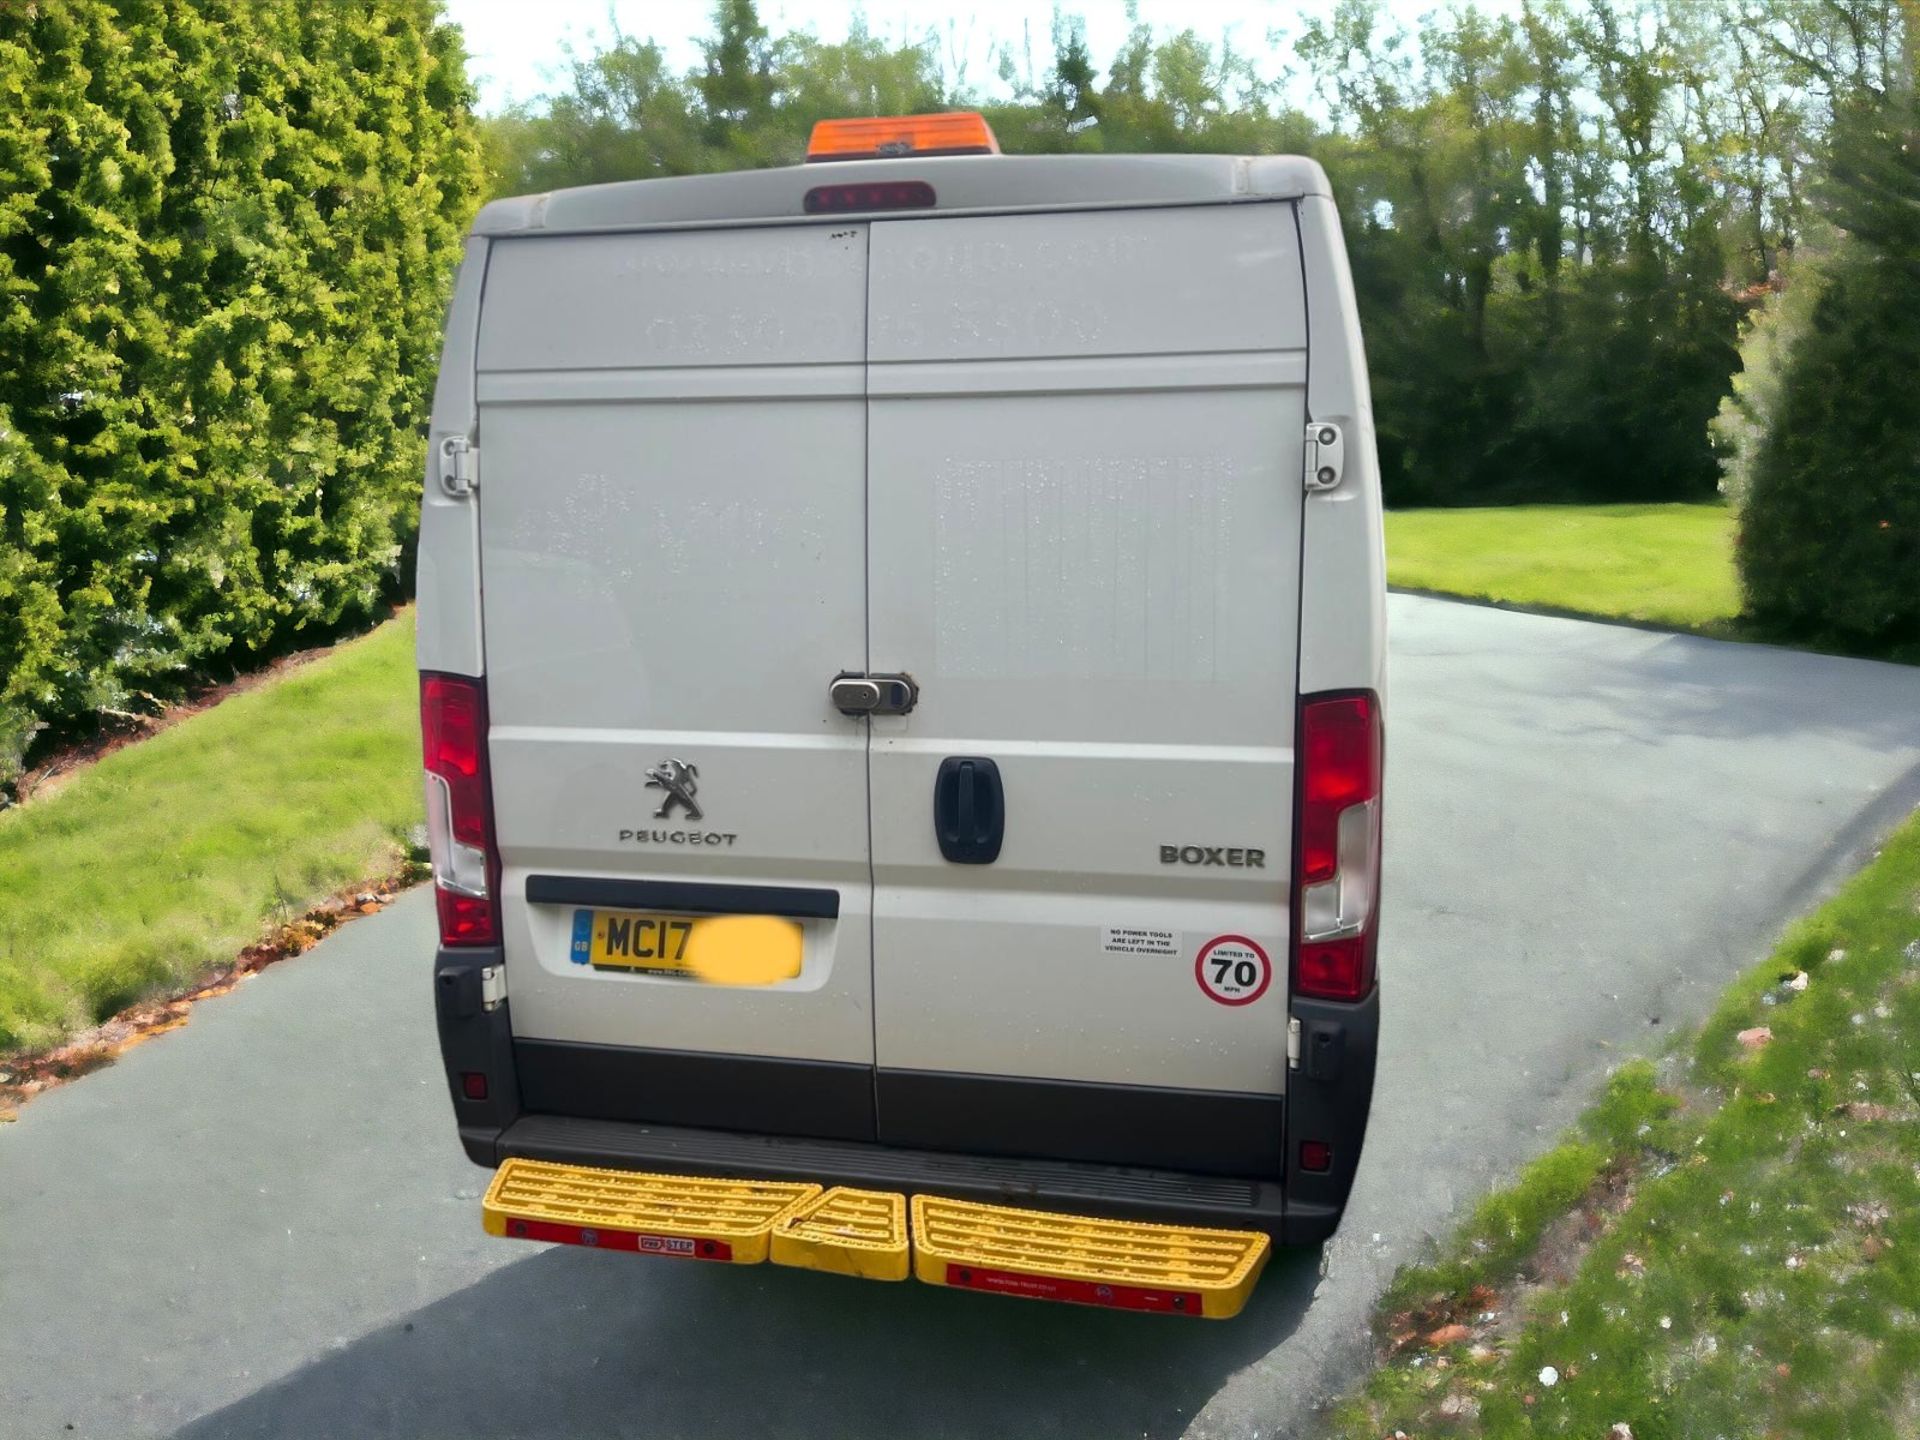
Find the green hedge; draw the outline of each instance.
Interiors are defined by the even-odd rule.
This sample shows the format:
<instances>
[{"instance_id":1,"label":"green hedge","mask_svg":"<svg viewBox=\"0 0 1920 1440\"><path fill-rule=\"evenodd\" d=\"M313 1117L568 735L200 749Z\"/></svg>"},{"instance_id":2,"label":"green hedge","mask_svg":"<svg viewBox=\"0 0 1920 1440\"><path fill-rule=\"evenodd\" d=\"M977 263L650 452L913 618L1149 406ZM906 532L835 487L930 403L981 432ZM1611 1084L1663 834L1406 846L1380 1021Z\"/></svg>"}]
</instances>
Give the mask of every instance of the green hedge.
<instances>
[{"instance_id":1,"label":"green hedge","mask_svg":"<svg viewBox=\"0 0 1920 1440\"><path fill-rule=\"evenodd\" d=\"M399 590L406 573L439 328L459 239L482 184L459 32L441 23L437 0L18 0L0 6L0 782L8 779L38 728L66 727L371 613Z\"/></svg>"},{"instance_id":2,"label":"green hedge","mask_svg":"<svg viewBox=\"0 0 1920 1440\"><path fill-rule=\"evenodd\" d=\"M1920 654L1920 100L1911 92L1861 106L1836 129L1828 198L1844 238L1822 268L1823 278L1806 321L1792 337L1777 386L1779 394L1756 450L1740 520L1737 557L1749 612L1766 626L1882 653Z\"/></svg>"}]
</instances>

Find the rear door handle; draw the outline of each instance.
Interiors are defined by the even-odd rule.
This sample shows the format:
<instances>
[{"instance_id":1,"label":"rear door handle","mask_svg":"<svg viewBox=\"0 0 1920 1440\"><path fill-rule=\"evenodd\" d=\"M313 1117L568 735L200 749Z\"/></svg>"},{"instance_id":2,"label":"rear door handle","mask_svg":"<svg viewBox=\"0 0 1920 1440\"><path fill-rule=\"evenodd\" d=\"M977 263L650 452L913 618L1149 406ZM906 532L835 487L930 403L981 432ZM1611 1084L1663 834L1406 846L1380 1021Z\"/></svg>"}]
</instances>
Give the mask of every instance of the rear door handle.
<instances>
[{"instance_id":1,"label":"rear door handle","mask_svg":"<svg viewBox=\"0 0 1920 1440\"><path fill-rule=\"evenodd\" d=\"M896 673L868 674L857 672L843 672L830 683L829 698L834 707L849 716L906 714L913 709L918 697L918 686L909 675Z\"/></svg>"},{"instance_id":2,"label":"rear door handle","mask_svg":"<svg viewBox=\"0 0 1920 1440\"><path fill-rule=\"evenodd\" d=\"M937 771L934 801L934 825L941 852L949 862L965 864L988 864L996 861L1003 842L1005 814L1004 791L996 763L990 758L957 756L944 759Z\"/></svg>"}]
</instances>

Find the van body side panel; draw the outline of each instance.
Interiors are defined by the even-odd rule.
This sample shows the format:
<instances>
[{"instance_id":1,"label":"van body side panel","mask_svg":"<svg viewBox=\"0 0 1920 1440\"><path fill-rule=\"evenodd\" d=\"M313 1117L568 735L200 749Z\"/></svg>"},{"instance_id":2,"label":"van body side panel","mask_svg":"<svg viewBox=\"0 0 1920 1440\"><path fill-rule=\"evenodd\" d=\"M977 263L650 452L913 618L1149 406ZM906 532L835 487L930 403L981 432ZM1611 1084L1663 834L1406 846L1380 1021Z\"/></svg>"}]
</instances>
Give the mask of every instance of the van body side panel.
<instances>
[{"instance_id":1,"label":"van body side panel","mask_svg":"<svg viewBox=\"0 0 1920 1440\"><path fill-rule=\"evenodd\" d=\"M1309 286L1311 349L1307 401L1312 421L1337 423L1346 431L1345 472L1338 487L1305 500L1300 581L1303 595L1316 598L1302 608L1299 687L1303 696L1330 691L1369 689L1386 701L1386 599L1383 513L1370 391L1355 296L1336 209L1325 196L1306 196L1296 207ZM1328 1238L1340 1222L1360 1160L1374 1084L1384 977L1367 998L1354 1004L1296 997L1292 1008L1312 1048L1321 1036L1338 1037L1339 1064L1323 1068L1309 1062L1288 1093L1287 1221L1281 1236L1289 1244L1309 1244ZM1298 1139L1324 1140L1332 1154L1327 1168L1310 1172L1300 1165ZM1385 707L1387 772L1394 751L1391 708ZM1378 960L1383 978L1396 958L1383 950Z\"/></svg>"},{"instance_id":2,"label":"van body side panel","mask_svg":"<svg viewBox=\"0 0 1920 1440\"><path fill-rule=\"evenodd\" d=\"M496 242L480 336L481 496L494 802L503 861L504 930L514 1030L528 1094L574 1114L789 1130L795 1122L781 1084L717 1084L729 1057L758 1057L763 1078L783 1062L845 1103L818 1134L870 1134L872 1045L866 733L827 704L830 678L865 664L864 225L728 232L560 237ZM726 986L673 976L595 969L571 953L577 911L726 907L727 893L763 903L769 889L807 897L792 910L804 936L800 974L765 985ZM649 780L671 760L698 777L689 806Z\"/></svg>"},{"instance_id":3,"label":"van body side panel","mask_svg":"<svg viewBox=\"0 0 1920 1440\"><path fill-rule=\"evenodd\" d=\"M1217 207L874 222L872 229L869 479L872 666L913 673L921 695L911 714L873 720L874 957L880 1138L886 1143L1073 1155L1091 1114L1120 1115L1138 1098L1141 1130L1193 1131L1212 1095L1226 1104L1284 1093L1306 319L1292 206L1259 203ZM953 864L934 833L935 777L949 756L992 759L1004 790L1004 844L991 864ZM1266 987L1222 1004L1196 978L1200 950L1219 936L1243 936L1268 956ZM1237 1109L1243 1171L1270 1170L1279 1158L1280 1105ZM991 1118L1016 1113L1012 1080L1027 1080L1060 1123L1015 1140ZM1085 1157L1189 1166L1191 1155ZM1122 1123L1099 1149L1125 1146Z\"/></svg>"},{"instance_id":4,"label":"van body side panel","mask_svg":"<svg viewBox=\"0 0 1920 1440\"><path fill-rule=\"evenodd\" d=\"M1383 507L1366 361L1348 260L1333 201L1309 196L1298 204L1301 241L1314 290L1308 308L1312 344L1307 399L1310 419L1341 424L1347 436L1344 479L1336 489L1307 498L1300 578L1304 595L1339 596L1339 602L1307 605L1302 612L1299 689L1303 695L1343 689L1371 689L1385 699L1386 597Z\"/></svg>"},{"instance_id":5,"label":"van body side panel","mask_svg":"<svg viewBox=\"0 0 1920 1440\"><path fill-rule=\"evenodd\" d=\"M478 420L475 380L476 355L489 243L483 238L468 239L448 312L441 361L436 381L429 437L417 559L417 659L420 670L479 676L483 671L479 518L473 498L452 496L441 485L439 455L443 440L474 438Z\"/></svg>"}]
</instances>

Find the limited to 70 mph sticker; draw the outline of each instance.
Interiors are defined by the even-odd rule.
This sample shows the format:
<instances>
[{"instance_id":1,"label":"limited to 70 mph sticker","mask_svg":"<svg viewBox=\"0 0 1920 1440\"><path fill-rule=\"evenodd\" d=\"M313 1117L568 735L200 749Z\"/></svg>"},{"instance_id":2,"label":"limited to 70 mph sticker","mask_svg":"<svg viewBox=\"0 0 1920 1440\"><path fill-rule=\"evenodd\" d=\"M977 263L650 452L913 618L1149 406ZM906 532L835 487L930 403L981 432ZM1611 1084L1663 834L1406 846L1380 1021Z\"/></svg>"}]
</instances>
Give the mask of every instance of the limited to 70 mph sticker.
<instances>
[{"instance_id":1,"label":"limited to 70 mph sticker","mask_svg":"<svg viewBox=\"0 0 1920 1440\"><path fill-rule=\"evenodd\" d=\"M1269 987L1272 977L1271 961L1263 948L1247 937L1229 934L1216 937L1206 942L1198 951L1195 970L1199 985L1209 998L1222 1005L1237 1006L1249 1004L1258 999Z\"/></svg>"}]
</instances>

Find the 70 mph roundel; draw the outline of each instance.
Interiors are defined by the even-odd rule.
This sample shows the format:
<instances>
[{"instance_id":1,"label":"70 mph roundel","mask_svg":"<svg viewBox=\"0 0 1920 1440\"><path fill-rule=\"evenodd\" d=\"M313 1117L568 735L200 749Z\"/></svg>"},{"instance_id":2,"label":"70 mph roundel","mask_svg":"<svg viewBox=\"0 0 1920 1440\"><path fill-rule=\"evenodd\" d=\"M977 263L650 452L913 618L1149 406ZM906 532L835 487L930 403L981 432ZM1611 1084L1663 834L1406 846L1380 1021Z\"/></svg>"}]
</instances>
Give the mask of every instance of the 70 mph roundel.
<instances>
[{"instance_id":1,"label":"70 mph roundel","mask_svg":"<svg viewBox=\"0 0 1920 1440\"><path fill-rule=\"evenodd\" d=\"M1222 1005L1235 1006L1250 1004L1266 992L1272 978L1272 966L1266 950L1247 937L1228 934L1209 940L1199 949L1195 970L1199 985L1209 998Z\"/></svg>"}]
</instances>

